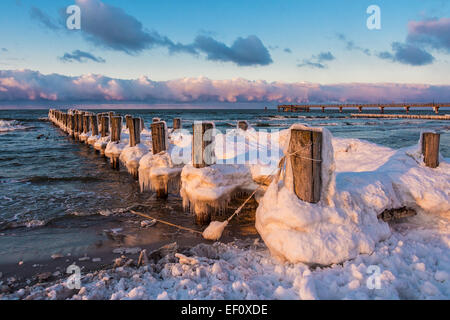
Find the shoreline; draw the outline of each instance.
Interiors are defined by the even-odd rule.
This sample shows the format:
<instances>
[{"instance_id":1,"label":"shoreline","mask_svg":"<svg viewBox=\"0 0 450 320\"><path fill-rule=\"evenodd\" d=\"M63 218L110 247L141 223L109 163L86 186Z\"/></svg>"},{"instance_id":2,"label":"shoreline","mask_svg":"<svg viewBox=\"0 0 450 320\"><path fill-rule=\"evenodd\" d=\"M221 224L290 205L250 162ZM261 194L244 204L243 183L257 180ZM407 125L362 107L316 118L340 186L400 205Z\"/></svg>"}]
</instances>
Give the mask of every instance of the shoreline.
<instances>
[{"instance_id":1,"label":"shoreline","mask_svg":"<svg viewBox=\"0 0 450 320\"><path fill-rule=\"evenodd\" d=\"M0 287L0 293L11 293L26 287L41 283L49 283L69 278L66 270L69 265L74 264L80 267L83 274L96 271L112 269L115 259L124 256L136 263L142 250L146 250L148 254L159 250L165 246L175 243L180 247L191 248L201 243L208 244L214 243L191 232L179 230L161 223L157 223L150 227L141 227L141 223L144 219L130 213L124 213L108 216L97 215L89 216L72 216L59 219L44 226L30 228L22 227L4 230L0 235L0 243L6 243L15 238L28 238L36 247L40 237L54 239L63 233L59 249L49 249L45 256L39 253L26 259L14 258L9 257L7 262L0 257L0 281L4 283ZM231 224L224 233L221 242L226 243L239 239L258 238L259 236L251 223L252 217L247 217L245 224L237 222ZM177 212L168 216L160 215L163 219L179 221L183 219L183 224L199 230L203 228L195 225L193 217L183 212ZM69 242L79 234L83 235L81 242L73 243ZM21 253L14 253L15 258ZM57 254L57 259L51 256ZM223 217L217 217L220 221Z\"/></svg>"}]
</instances>

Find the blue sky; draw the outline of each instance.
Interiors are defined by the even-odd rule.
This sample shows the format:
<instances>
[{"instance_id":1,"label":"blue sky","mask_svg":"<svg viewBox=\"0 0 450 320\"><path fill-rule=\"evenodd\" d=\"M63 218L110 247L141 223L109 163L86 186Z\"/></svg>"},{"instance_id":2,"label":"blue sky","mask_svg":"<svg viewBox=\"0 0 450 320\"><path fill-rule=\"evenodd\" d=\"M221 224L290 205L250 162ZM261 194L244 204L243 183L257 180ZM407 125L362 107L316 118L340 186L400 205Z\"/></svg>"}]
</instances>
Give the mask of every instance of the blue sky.
<instances>
[{"instance_id":1,"label":"blue sky","mask_svg":"<svg viewBox=\"0 0 450 320\"><path fill-rule=\"evenodd\" d=\"M371 0L310 1L302 0L243 0L239 1L175 0L132 1L118 0L39 0L2 0L0 4L0 70L31 69L46 75L56 73L60 75L77 76L91 73L118 79L136 79L144 75L155 82L184 78L206 77L212 80L220 80L240 78L290 83L307 82L322 84L361 83L416 83L434 85L449 85L450 60L448 40L445 35L426 34L427 38L410 41L414 35L408 28L409 23L436 20L441 28L447 28L447 20L450 15L450 4L444 0L399 0L393 1ZM112 39L115 46L120 40L104 33L130 21L143 24L136 34L143 37L142 45L139 49L114 47L106 42ZM62 10L73 3L82 6L81 30L66 30ZM105 24L96 23L96 12L82 12L99 3L112 12L121 8L117 21L109 21ZM381 30L370 30L366 27L367 7L374 4L381 8ZM177 52L170 52L172 44L180 44L184 48ZM145 37L155 32L160 37L156 42ZM88 15L91 20L90 30L84 29ZM55 28L46 27L43 20L49 21ZM251 58L246 55L247 49L251 50Z\"/></svg>"}]
</instances>

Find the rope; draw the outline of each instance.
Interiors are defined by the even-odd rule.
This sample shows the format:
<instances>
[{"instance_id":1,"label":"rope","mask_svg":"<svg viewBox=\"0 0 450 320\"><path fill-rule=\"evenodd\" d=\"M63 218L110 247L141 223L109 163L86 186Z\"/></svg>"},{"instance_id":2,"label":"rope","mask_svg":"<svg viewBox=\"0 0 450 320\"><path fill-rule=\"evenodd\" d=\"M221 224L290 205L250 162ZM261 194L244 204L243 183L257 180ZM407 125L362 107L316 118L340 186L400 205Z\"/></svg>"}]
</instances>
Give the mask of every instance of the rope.
<instances>
[{"instance_id":1,"label":"rope","mask_svg":"<svg viewBox=\"0 0 450 320\"><path fill-rule=\"evenodd\" d=\"M174 227L188 231L200 234L203 234L200 231L174 224L163 220L152 217L146 214L142 213L132 210L129 211L132 213L149 219L153 219L161 223Z\"/></svg>"}]
</instances>

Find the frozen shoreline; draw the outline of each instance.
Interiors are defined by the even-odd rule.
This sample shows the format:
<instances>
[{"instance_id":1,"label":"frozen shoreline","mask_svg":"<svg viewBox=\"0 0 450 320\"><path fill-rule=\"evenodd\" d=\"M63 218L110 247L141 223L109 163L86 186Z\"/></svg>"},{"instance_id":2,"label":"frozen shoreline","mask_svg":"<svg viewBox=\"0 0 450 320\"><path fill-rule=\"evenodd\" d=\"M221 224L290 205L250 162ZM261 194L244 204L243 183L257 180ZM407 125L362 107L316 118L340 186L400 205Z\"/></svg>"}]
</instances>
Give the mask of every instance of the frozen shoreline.
<instances>
[{"instance_id":1,"label":"frozen shoreline","mask_svg":"<svg viewBox=\"0 0 450 320\"><path fill-rule=\"evenodd\" d=\"M280 263L272 258L266 246L260 241L238 241L228 244L219 243L198 245L190 249L168 248L162 256L150 260L149 264L140 268L122 267L91 272L82 276L80 290L68 290L64 281L38 285L7 295L2 295L0 299L178 299L446 299L450 298L450 257L449 253L450 239L450 217L424 216L420 215L391 225L393 231L391 237L377 244L374 251L369 254L362 254L347 262L326 267L313 267L300 263ZM380 289L373 288L371 278L374 271L379 270Z\"/></svg>"}]
</instances>

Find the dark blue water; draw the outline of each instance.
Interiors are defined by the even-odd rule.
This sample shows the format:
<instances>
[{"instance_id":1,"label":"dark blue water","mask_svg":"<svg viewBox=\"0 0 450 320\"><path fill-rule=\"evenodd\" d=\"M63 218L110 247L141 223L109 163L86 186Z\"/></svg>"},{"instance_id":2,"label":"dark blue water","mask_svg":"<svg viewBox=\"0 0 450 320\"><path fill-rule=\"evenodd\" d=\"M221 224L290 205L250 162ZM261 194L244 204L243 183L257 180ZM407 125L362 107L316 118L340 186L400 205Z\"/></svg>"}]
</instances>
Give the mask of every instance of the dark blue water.
<instances>
[{"instance_id":1,"label":"dark blue water","mask_svg":"<svg viewBox=\"0 0 450 320\"><path fill-rule=\"evenodd\" d=\"M87 146L73 141L50 123L41 120L46 118L48 110L0 110L0 231L24 225L39 225L57 218L100 214L108 210L118 210L146 200L147 194L140 194L136 182L125 172L118 173L110 169L106 161ZM302 113L280 113L275 110L246 110L236 107L231 110L158 110L154 109L114 110L122 115L129 114L143 117L147 126L153 117L159 117L167 121L170 127L174 117L182 117L185 128L190 128L194 120L214 120L217 128L222 130L235 127L236 120L248 120L250 125L262 130L269 130L289 127L292 123L301 122L316 126L326 126L335 136L365 139L378 144L394 148L404 147L417 143L421 129L441 130L441 152L444 157L450 157L450 122L444 121L405 119L350 119L351 110L340 113L335 111ZM404 113L403 109L385 113ZM430 111L412 111L418 113L430 114ZM374 110L368 111L372 113L379 112Z\"/></svg>"}]
</instances>

